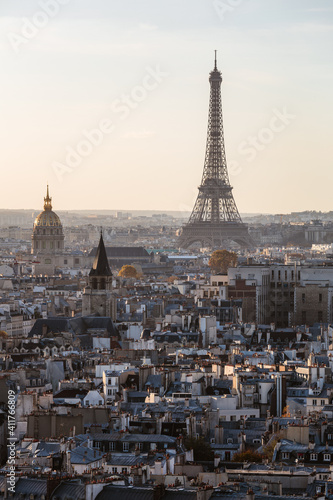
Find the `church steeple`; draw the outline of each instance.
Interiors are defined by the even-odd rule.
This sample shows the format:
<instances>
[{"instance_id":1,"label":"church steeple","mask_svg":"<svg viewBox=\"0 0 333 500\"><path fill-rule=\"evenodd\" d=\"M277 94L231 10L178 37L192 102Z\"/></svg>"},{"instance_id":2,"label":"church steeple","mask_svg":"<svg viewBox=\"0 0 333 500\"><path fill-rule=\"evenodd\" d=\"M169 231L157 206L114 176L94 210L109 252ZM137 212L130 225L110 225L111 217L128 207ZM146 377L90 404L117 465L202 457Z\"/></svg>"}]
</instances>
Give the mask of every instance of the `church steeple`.
<instances>
[{"instance_id":1,"label":"church steeple","mask_svg":"<svg viewBox=\"0 0 333 500\"><path fill-rule=\"evenodd\" d=\"M89 315L93 314L99 316L117 318L117 300L115 296L112 292L112 273L108 261L106 250L104 245L103 236L101 231L99 243L92 267L89 276L89 282L82 296L82 315Z\"/></svg>"},{"instance_id":2,"label":"church steeple","mask_svg":"<svg viewBox=\"0 0 333 500\"><path fill-rule=\"evenodd\" d=\"M102 277L100 278L106 277L113 276L109 265L105 247L102 234L102 231L101 231L99 244L95 258L89 276L94 277Z\"/></svg>"}]
</instances>

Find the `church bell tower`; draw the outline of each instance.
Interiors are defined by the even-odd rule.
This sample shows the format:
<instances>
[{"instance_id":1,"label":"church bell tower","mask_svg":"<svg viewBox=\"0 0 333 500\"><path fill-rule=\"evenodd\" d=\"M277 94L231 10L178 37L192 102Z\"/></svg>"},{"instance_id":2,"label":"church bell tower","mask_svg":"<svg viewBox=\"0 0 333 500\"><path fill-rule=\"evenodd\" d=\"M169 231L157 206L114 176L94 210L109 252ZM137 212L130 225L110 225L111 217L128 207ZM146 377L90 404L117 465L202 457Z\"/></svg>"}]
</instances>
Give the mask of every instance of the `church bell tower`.
<instances>
[{"instance_id":1,"label":"church bell tower","mask_svg":"<svg viewBox=\"0 0 333 500\"><path fill-rule=\"evenodd\" d=\"M85 289L82 299L82 316L91 315L105 317L111 317L114 321L116 318L116 299L112 291L112 272L109 265L106 251L101 230L100 240L95 258L90 272L88 285Z\"/></svg>"}]
</instances>

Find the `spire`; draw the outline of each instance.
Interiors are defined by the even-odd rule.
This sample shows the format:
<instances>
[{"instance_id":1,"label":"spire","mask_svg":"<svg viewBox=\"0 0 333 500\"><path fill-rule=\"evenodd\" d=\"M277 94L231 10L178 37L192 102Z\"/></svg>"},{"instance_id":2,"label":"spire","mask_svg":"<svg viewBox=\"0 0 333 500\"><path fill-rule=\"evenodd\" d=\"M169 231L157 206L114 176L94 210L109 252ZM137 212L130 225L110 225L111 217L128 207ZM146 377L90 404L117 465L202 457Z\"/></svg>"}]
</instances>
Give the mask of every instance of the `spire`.
<instances>
[{"instance_id":1,"label":"spire","mask_svg":"<svg viewBox=\"0 0 333 500\"><path fill-rule=\"evenodd\" d=\"M215 62L214 71L217 71L217 50L215 50Z\"/></svg>"},{"instance_id":2,"label":"spire","mask_svg":"<svg viewBox=\"0 0 333 500\"><path fill-rule=\"evenodd\" d=\"M93 264L92 268L88 276L98 276L103 277L108 276L112 276L112 274L108 261L105 247L102 234L102 230L101 229L100 239L96 255Z\"/></svg>"},{"instance_id":3,"label":"spire","mask_svg":"<svg viewBox=\"0 0 333 500\"><path fill-rule=\"evenodd\" d=\"M52 210L52 203L51 205L52 198L50 198L49 193L49 187L47 183L47 193L45 198L44 196L44 210L52 211L50 210Z\"/></svg>"}]
</instances>

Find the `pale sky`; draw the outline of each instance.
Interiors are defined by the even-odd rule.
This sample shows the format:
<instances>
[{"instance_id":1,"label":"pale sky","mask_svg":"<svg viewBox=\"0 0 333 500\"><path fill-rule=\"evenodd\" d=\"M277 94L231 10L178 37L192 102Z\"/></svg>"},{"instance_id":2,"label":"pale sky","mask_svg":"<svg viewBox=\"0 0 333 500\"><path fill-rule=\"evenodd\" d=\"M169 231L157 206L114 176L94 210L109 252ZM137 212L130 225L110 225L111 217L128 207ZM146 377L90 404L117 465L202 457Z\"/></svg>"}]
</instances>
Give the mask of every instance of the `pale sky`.
<instances>
[{"instance_id":1,"label":"pale sky","mask_svg":"<svg viewBox=\"0 0 333 500\"><path fill-rule=\"evenodd\" d=\"M218 49L218 66L223 75L222 94L226 149L233 193L240 212L281 213L311 209L325 211L332 210L333 160L332 124L333 120L333 6L330 0L0 0L1 106L1 208L41 208L47 181L55 209L117 209L192 210L201 179L205 149L209 92L208 76L213 67L214 49ZM94 146L85 137L99 126L105 131L93 136ZM78 149L83 153L72 157Z\"/></svg>"}]
</instances>

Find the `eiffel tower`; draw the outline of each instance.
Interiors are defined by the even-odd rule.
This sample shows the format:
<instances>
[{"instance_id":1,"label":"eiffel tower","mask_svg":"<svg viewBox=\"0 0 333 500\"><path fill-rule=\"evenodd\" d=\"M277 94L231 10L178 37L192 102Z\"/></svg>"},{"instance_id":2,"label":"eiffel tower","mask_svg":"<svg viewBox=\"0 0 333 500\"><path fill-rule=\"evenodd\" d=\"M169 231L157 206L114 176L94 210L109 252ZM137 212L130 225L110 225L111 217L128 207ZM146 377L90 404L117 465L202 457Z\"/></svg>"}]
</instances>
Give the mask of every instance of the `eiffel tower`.
<instances>
[{"instance_id":1,"label":"eiffel tower","mask_svg":"<svg viewBox=\"0 0 333 500\"><path fill-rule=\"evenodd\" d=\"M224 139L222 112L221 89L222 77L221 73L217 68L217 59L215 50L215 66L209 77L210 87L210 96L207 141L203 175L197 198L188 223L183 226L178 242L179 248L187 248L194 243L201 243L201 246L213 248L227 246L233 241L244 247L252 247L253 243L248 231L247 225L243 223L234 200L228 175Z\"/></svg>"}]
</instances>

